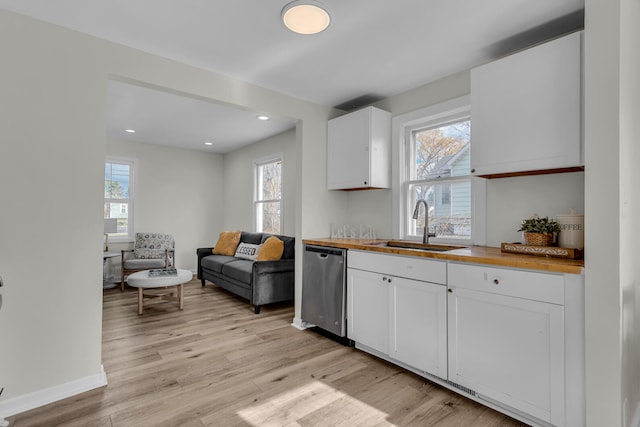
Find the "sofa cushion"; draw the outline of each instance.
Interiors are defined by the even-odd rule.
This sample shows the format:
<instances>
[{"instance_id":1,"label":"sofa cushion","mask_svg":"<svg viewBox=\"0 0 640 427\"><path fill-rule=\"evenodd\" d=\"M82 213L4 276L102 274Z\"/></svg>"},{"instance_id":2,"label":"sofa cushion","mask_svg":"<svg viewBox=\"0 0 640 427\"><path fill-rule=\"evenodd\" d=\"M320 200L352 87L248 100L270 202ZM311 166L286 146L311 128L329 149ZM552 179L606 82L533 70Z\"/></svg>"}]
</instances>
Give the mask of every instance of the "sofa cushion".
<instances>
[{"instance_id":1,"label":"sofa cushion","mask_svg":"<svg viewBox=\"0 0 640 427\"><path fill-rule=\"evenodd\" d=\"M261 249L262 245L253 244L242 242L241 241L237 248L235 253L235 257L250 260L256 260Z\"/></svg>"},{"instance_id":2,"label":"sofa cushion","mask_svg":"<svg viewBox=\"0 0 640 427\"><path fill-rule=\"evenodd\" d=\"M164 259L167 255L166 250L172 251L168 254L172 256L172 254L175 244L173 237L169 234L147 233L138 232L135 236L134 253L135 258L144 259Z\"/></svg>"},{"instance_id":3,"label":"sofa cushion","mask_svg":"<svg viewBox=\"0 0 640 427\"><path fill-rule=\"evenodd\" d=\"M263 240L264 233L256 232L249 232L243 231L240 238L240 242L243 242L251 244L259 244L263 243L264 239Z\"/></svg>"},{"instance_id":4,"label":"sofa cushion","mask_svg":"<svg viewBox=\"0 0 640 427\"><path fill-rule=\"evenodd\" d=\"M165 259L126 259L124 263L124 268L130 270L138 270L158 268L165 268Z\"/></svg>"},{"instance_id":5,"label":"sofa cushion","mask_svg":"<svg viewBox=\"0 0 640 427\"><path fill-rule=\"evenodd\" d=\"M224 231L220 233L220 234L217 242L213 250L213 254L232 256L234 256L237 247L240 241L241 231Z\"/></svg>"},{"instance_id":6,"label":"sofa cushion","mask_svg":"<svg viewBox=\"0 0 640 427\"><path fill-rule=\"evenodd\" d=\"M232 256L218 255L211 255L204 257L201 261L201 266L206 269L213 271L217 273L222 273L222 268L225 264L236 260L236 258Z\"/></svg>"},{"instance_id":7,"label":"sofa cushion","mask_svg":"<svg viewBox=\"0 0 640 427\"><path fill-rule=\"evenodd\" d=\"M228 277L244 283L250 284L252 277L252 273L254 261L238 259L236 259L223 265L222 268L222 274Z\"/></svg>"},{"instance_id":8,"label":"sofa cushion","mask_svg":"<svg viewBox=\"0 0 640 427\"><path fill-rule=\"evenodd\" d=\"M284 244L284 249L281 259L295 259L295 239L296 238L282 235L273 235L264 233L261 243L264 243L269 237L274 236L280 239Z\"/></svg>"},{"instance_id":9,"label":"sofa cushion","mask_svg":"<svg viewBox=\"0 0 640 427\"><path fill-rule=\"evenodd\" d=\"M276 261L281 259L284 249L284 244L282 240L275 236L271 236L266 239L261 248L258 254L257 261Z\"/></svg>"}]
</instances>

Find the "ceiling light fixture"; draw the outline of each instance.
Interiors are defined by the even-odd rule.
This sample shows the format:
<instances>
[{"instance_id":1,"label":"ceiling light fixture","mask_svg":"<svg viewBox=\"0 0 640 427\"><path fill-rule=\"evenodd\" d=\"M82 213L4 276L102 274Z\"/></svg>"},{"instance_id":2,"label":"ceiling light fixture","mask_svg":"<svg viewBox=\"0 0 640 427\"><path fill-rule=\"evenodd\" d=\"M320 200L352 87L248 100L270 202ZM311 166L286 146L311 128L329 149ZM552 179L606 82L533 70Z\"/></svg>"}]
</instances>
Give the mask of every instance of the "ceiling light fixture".
<instances>
[{"instance_id":1,"label":"ceiling light fixture","mask_svg":"<svg viewBox=\"0 0 640 427\"><path fill-rule=\"evenodd\" d=\"M208 146L212 146L214 144L211 142L207 142L209 141L203 143Z\"/></svg>"},{"instance_id":2,"label":"ceiling light fixture","mask_svg":"<svg viewBox=\"0 0 640 427\"><path fill-rule=\"evenodd\" d=\"M281 16L285 26L290 30L299 34L303 34L307 35L320 33L330 25L331 18L325 6L316 1L310 0L296 0L286 5L282 10Z\"/></svg>"},{"instance_id":3,"label":"ceiling light fixture","mask_svg":"<svg viewBox=\"0 0 640 427\"><path fill-rule=\"evenodd\" d=\"M265 121L270 120L270 117L265 115L258 115L257 118L259 120Z\"/></svg>"},{"instance_id":4,"label":"ceiling light fixture","mask_svg":"<svg viewBox=\"0 0 640 427\"><path fill-rule=\"evenodd\" d=\"M130 133L135 133L136 131L132 129L126 129L125 132Z\"/></svg>"}]
</instances>

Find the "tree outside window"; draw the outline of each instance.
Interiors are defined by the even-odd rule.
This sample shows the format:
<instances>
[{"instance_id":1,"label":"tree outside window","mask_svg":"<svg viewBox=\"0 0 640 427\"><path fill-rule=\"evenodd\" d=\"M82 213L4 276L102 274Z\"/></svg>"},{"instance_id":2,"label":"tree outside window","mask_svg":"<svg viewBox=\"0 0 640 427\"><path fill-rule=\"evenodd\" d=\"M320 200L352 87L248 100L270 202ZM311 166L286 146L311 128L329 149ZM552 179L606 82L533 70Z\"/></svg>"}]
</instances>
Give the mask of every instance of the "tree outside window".
<instances>
[{"instance_id":1,"label":"tree outside window","mask_svg":"<svg viewBox=\"0 0 640 427\"><path fill-rule=\"evenodd\" d=\"M263 232L275 234L281 234L282 209L282 158L278 158L255 163L256 181L254 206L255 204L256 230L259 232Z\"/></svg>"}]
</instances>

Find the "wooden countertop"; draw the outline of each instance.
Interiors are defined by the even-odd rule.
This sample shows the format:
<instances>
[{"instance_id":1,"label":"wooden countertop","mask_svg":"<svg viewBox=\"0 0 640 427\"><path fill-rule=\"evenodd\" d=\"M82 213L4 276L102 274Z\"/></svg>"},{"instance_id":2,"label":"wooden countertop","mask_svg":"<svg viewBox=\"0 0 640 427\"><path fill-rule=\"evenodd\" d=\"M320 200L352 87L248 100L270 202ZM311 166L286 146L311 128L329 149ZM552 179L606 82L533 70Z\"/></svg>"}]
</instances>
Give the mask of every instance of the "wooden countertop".
<instances>
[{"instance_id":1,"label":"wooden countertop","mask_svg":"<svg viewBox=\"0 0 640 427\"><path fill-rule=\"evenodd\" d=\"M318 238L316 239L303 239L304 244L350 249L365 250L403 255L416 256L446 260L472 263L487 264L498 266L537 270L557 273L584 274L584 260L578 260L555 258L520 254L502 253L500 248L477 246L472 246L462 249L457 249L444 252L434 252L421 250L382 246L388 239L355 239L333 238Z\"/></svg>"}]
</instances>

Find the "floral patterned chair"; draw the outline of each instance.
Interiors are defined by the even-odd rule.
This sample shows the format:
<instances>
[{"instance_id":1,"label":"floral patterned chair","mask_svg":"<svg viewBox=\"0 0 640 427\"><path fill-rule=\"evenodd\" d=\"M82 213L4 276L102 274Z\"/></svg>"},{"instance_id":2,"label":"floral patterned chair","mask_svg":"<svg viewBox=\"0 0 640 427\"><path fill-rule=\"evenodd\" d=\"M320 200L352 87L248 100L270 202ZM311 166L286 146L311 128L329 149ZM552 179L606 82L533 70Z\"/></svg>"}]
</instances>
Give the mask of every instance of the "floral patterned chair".
<instances>
[{"instance_id":1,"label":"floral patterned chair","mask_svg":"<svg viewBox=\"0 0 640 427\"><path fill-rule=\"evenodd\" d=\"M122 270L120 288L124 292L125 282L125 276L131 273L149 269L175 267L175 242L171 234L147 233L136 233L135 241L133 249L121 251ZM126 255L132 253L133 257Z\"/></svg>"}]
</instances>

